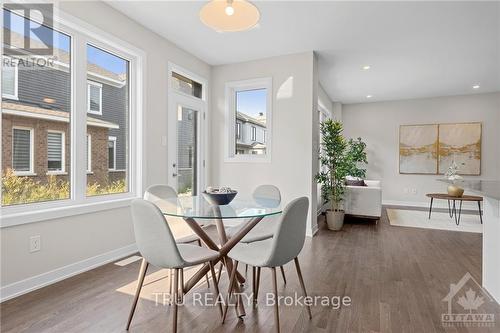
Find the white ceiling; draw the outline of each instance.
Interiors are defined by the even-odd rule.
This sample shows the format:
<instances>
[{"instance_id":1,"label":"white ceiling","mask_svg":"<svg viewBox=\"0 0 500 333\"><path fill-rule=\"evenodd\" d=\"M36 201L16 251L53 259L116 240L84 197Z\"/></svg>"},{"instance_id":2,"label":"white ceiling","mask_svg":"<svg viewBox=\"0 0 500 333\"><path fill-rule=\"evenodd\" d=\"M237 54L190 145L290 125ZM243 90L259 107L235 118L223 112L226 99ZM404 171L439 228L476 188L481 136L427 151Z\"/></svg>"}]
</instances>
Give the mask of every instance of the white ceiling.
<instances>
[{"instance_id":1,"label":"white ceiling","mask_svg":"<svg viewBox=\"0 0 500 333\"><path fill-rule=\"evenodd\" d=\"M234 33L218 33L203 25L198 18L199 11L205 1L110 1L110 5L213 66L268 57L314 50L319 56L320 81L332 100L347 103L415 98L500 91L500 2L344 2L322 1L254 1L262 14L259 26L249 31ZM366 64L371 66L370 70L364 71L360 68ZM478 82L482 86L476 90L471 87ZM367 100L366 95L374 95Z\"/></svg>"}]
</instances>

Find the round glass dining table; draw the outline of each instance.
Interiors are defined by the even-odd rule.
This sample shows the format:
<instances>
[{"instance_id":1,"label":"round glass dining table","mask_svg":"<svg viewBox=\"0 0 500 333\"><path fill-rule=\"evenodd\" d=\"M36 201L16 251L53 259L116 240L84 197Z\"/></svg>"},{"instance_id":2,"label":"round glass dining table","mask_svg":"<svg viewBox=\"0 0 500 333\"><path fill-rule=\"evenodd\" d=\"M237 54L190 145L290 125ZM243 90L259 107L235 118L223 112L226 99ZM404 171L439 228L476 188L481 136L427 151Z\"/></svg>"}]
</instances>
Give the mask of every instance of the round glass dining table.
<instances>
[{"instance_id":1,"label":"round glass dining table","mask_svg":"<svg viewBox=\"0 0 500 333\"><path fill-rule=\"evenodd\" d=\"M236 198L227 205L212 205L202 196L181 196L177 198L152 200L158 207L165 216L179 217L183 218L193 231L207 247L220 253L220 258L216 261L220 261L226 266L226 270L229 275L233 267L233 261L227 257L227 253L259 222L266 223L264 219L265 217L278 215L282 213L282 205L276 200L260 198L252 199ZM210 269L209 264L205 264L183 285L183 292L185 293L195 286L207 273ZM241 226L238 231L228 238L224 225L224 221L230 219L243 219ZM217 229L218 240L212 239L201 226L201 224L207 224L206 220L213 220ZM245 310L239 296L236 309L239 318L245 316ZM237 278L240 283L245 283L245 278L237 271ZM239 295L239 286L236 286L235 294ZM199 221L196 220L205 220L205 222Z\"/></svg>"}]
</instances>

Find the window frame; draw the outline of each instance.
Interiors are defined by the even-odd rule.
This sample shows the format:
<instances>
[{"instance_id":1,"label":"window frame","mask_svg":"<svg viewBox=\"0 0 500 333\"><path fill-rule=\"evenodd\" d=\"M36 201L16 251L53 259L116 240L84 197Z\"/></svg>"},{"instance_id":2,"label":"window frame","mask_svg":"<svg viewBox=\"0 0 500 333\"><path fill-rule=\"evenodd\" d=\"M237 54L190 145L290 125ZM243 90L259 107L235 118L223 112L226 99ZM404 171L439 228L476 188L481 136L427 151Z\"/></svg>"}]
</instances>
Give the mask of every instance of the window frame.
<instances>
[{"instance_id":1,"label":"window frame","mask_svg":"<svg viewBox=\"0 0 500 333\"><path fill-rule=\"evenodd\" d=\"M103 87L102 83L96 82L91 80L87 80L87 113L97 115L101 115L102 117L102 100L103 102L102 95L102 91ZM90 91L92 86L94 87L98 87L99 89L99 110L92 110L91 107L91 98Z\"/></svg>"},{"instance_id":2,"label":"window frame","mask_svg":"<svg viewBox=\"0 0 500 333\"><path fill-rule=\"evenodd\" d=\"M47 130L47 175L62 175L67 174L66 169L66 165L65 161L66 155L65 142L66 144L65 137L65 133L64 131L56 130ZM59 170L49 170L48 167L48 133L56 133L61 134L61 169Z\"/></svg>"},{"instance_id":3,"label":"window frame","mask_svg":"<svg viewBox=\"0 0 500 333\"><path fill-rule=\"evenodd\" d=\"M143 123L145 67L146 55L144 51L129 43L80 19L59 10L54 13L54 24L53 29L71 37L70 51L71 71L70 150L71 154L70 165L70 198L53 201L32 203L7 206L2 206L2 217L0 221L0 228L95 212L101 210L106 210L130 206L131 201L135 198L142 197L143 183L143 176L142 171L146 163L143 158ZM128 89L128 111L129 123L127 135L129 141L127 159L128 163L127 184L127 192L86 197L87 175L85 161L85 144L87 128L87 60L86 47L87 43L94 46L119 56L129 62ZM0 190L0 202L2 194ZM2 121L0 116L0 127Z\"/></svg>"},{"instance_id":4,"label":"window frame","mask_svg":"<svg viewBox=\"0 0 500 333\"><path fill-rule=\"evenodd\" d=\"M117 137L115 136L108 136L107 144L108 142L108 145L110 141L113 142L113 168L109 168L109 147L107 147L108 149L108 171L115 171L117 170L116 165L116 160L117 150L116 152L117 144Z\"/></svg>"},{"instance_id":5,"label":"window frame","mask_svg":"<svg viewBox=\"0 0 500 333\"><path fill-rule=\"evenodd\" d=\"M272 118L273 120L272 104L274 92L273 91L272 77L265 77L252 79L226 82L225 87L225 147L224 162L235 162L239 163L243 162L256 163L270 163L272 159ZM237 154L236 151L236 101L236 93L238 92L259 89L266 89L266 131L268 132L266 140L266 154Z\"/></svg>"},{"instance_id":6,"label":"window frame","mask_svg":"<svg viewBox=\"0 0 500 333\"><path fill-rule=\"evenodd\" d=\"M34 135L35 133L34 128L30 127L22 126L12 126L12 141L11 145L12 149L12 156L11 158L13 173L16 176L36 176L34 169ZM28 171L16 171L14 168L14 131L17 130L24 130L29 131L30 135L30 160L29 162L30 166ZM7 207L3 207L1 208L5 208Z\"/></svg>"},{"instance_id":7,"label":"window frame","mask_svg":"<svg viewBox=\"0 0 500 333\"><path fill-rule=\"evenodd\" d=\"M3 58L9 58L11 63L15 64L14 67L14 94L12 94L4 93L2 89L2 92L1 97L9 99L18 100L18 90L19 70L18 65L20 60L16 59L11 58L13 57L3 55L1 56L2 62L2 72L3 70ZM3 75L1 79L3 80Z\"/></svg>"}]
</instances>

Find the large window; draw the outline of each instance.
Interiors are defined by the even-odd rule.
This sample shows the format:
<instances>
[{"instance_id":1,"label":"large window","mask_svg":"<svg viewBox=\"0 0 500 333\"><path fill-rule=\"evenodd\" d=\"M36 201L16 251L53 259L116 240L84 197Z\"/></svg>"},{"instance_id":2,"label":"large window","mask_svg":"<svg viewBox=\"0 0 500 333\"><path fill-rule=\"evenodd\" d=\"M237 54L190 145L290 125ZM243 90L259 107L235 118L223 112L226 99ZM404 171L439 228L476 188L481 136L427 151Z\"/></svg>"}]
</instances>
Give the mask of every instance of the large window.
<instances>
[{"instance_id":1,"label":"large window","mask_svg":"<svg viewBox=\"0 0 500 333\"><path fill-rule=\"evenodd\" d=\"M2 168L2 206L12 206L24 204L62 200L70 197L71 178L53 175L65 171L65 157L70 157L70 152L65 153L64 148L65 142L70 141L72 121L71 93L72 89L71 70L71 48L72 40L69 35L46 26L40 26L36 35L25 27L37 24L9 10L3 9L3 33L9 37L2 50ZM44 47L52 47L52 55L39 55L36 50ZM26 41L30 42L31 48L25 47Z\"/></svg>"},{"instance_id":2,"label":"large window","mask_svg":"<svg viewBox=\"0 0 500 333\"><path fill-rule=\"evenodd\" d=\"M87 174L87 196L101 195L128 192L129 124L129 61L118 55L91 44L87 44L87 74L89 91L88 102L89 113L87 117L87 134L91 135L93 140L92 155L96 156L91 174Z\"/></svg>"},{"instance_id":3,"label":"large window","mask_svg":"<svg viewBox=\"0 0 500 333\"><path fill-rule=\"evenodd\" d=\"M264 78L244 81L232 82L226 84L226 89L227 121L226 128L228 136L226 160L243 161L270 161L271 144L270 139L272 133L271 128L272 117L271 108L271 100L272 82L270 78Z\"/></svg>"},{"instance_id":4,"label":"large window","mask_svg":"<svg viewBox=\"0 0 500 333\"><path fill-rule=\"evenodd\" d=\"M70 22L61 11L54 18L58 30L30 21L22 16L23 10L11 12L7 3L3 9L3 34L10 37L5 39L2 51L2 97L1 120L2 188L1 192L2 224L13 225L41 219L45 216L68 216L60 208L70 208L78 204L81 211L113 201L127 204L129 199L138 195L140 191L141 159L138 155L141 144L141 92L142 52L87 24ZM38 50L46 48L49 52L41 54ZM26 218L26 211L33 216ZM88 66L80 66L85 60ZM22 220L18 214L25 214Z\"/></svg>"}]
</instances>

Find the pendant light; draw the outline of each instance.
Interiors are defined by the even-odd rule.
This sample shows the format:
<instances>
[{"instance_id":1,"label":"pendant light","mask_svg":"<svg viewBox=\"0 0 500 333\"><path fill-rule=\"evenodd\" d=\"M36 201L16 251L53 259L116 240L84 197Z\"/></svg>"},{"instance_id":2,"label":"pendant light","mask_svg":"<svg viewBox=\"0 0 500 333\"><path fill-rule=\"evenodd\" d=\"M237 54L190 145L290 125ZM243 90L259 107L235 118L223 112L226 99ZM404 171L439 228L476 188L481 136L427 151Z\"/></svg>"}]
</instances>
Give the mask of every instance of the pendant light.
<instances>
[{"instance_id":1,"label":"pendant light","mask_svg":"<svg viewBox=\"0 0 500 333\"><path fill-rule=\"evenodd\" d=\"M203 23L213 29L219 32L234 32L247 30L252 28L259 22L260 14L256 6L245 0L212 0L203 6L200 12L200 18Z\"/></svg>"}]
</instances>

